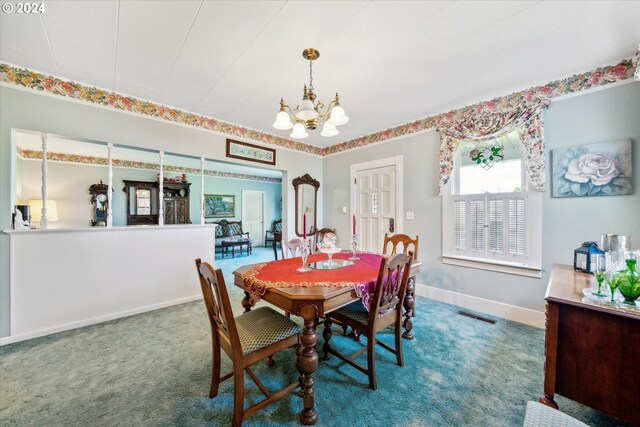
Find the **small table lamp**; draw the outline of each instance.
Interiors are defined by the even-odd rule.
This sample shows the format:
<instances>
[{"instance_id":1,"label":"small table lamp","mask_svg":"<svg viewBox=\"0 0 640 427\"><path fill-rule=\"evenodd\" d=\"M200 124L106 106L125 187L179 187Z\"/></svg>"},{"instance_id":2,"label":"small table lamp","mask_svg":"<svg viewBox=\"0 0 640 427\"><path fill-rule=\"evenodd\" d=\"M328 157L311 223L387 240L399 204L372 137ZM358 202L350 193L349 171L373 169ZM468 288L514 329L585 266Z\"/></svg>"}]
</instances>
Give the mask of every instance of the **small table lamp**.
<instances>
[{"instance_id":1,"label":"small table lamp","mask_svg":"<svg viewBox=\"0 0 640 427\"><path fill-rule=\"evenodd\" d=\"M27 202L30 207L31 223L35 222L40 223L42 215L42 200L38 199L32 199ZM55 200L47 199L47 221L58 221L59 217L58 216L57 201Z\"/></svg>"}]
</instances>

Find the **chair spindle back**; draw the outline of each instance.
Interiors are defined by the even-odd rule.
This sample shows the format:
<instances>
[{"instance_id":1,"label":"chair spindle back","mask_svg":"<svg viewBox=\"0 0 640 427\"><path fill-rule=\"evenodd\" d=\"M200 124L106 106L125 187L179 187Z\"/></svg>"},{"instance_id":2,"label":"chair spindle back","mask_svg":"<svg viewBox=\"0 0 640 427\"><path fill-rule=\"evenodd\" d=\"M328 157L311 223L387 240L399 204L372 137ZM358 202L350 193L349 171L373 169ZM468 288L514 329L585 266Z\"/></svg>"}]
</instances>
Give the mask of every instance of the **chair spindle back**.
<instances>
[{"instance_id":1,"label":"chair spindle back","mask_svg":"<svg viewBox=\"0 0 640 427\"><path fill-rule=\"evenodd\" d=\"M406 290L412 258L410 255L399 253L390 258L383 256L380 268L374 297L370 312L374 318L378 318L383 317L392 311L397 310L401 313L401 308Z\"/></svg>"},{"instance_id":2,"label":"chair spindle back","mask_svg":"<svg viewBox=\"0 0 640 427\"><path fill-rule=\"evenodd\" d=\"M214 270L212 266L207 262L202 263L199 257L195 262L197 268L202 291L212 330L213 337L220 336L228 345L235 344L231 347L239 348L239 339L227 290L223 275L220 269Z\"/></svg>"},{"instance_id":3,"label":"chair spindle back","mask_svg":"<svg viewBox=\"0 0 640 427\"><path fill-rule=\"evenodd\" d=\"M401 253L411 255L413 261L418 260L418 243L419 235L414 239L405 234L400 234L390 235L386 233L385 234L382 253L391 256Z\"/></svg>"}]
</instances>

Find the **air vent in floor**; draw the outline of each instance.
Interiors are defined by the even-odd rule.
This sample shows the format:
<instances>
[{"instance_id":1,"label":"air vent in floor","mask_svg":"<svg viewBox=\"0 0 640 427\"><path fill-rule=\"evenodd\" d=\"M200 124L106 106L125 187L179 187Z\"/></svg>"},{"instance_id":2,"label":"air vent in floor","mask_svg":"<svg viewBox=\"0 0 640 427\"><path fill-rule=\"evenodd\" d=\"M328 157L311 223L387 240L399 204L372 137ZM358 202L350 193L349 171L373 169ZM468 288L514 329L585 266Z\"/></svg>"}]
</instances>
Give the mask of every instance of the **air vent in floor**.
<instances>
[{"instance_id":1,"label":"air vent in floor","mask_svg":"<svg viewBox=\"0 0 640 427\"><path fill-rule=\"evenodd\" d=\"M478 316L469 312L463 311L459 311L458 314L464 316L478 320L488 323L493 324L497 323L496 322L496 320L489 319L484 317Z\"/></svg>"}]
</instances>

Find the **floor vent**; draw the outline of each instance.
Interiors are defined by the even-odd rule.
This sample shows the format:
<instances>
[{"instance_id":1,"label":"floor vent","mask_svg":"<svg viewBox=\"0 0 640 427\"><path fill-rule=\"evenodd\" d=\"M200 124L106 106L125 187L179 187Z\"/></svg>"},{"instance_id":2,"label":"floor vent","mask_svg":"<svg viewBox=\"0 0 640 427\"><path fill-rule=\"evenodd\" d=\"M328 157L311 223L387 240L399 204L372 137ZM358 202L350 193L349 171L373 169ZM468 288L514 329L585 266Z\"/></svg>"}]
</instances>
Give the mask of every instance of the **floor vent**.
<instances>
[{"instance_id":1,"label":"floor vent","mask_svg":"<svg viewBox=\"0 0 640 427\"><path fill-rule=\"evenodd\" d=\"M458 314L464 316L478 320L488 323L493 324L497 323L496 322L496 320L494 320L476 315L469 312L463 311L459 311Z\"/></svg>"}]
</instances>

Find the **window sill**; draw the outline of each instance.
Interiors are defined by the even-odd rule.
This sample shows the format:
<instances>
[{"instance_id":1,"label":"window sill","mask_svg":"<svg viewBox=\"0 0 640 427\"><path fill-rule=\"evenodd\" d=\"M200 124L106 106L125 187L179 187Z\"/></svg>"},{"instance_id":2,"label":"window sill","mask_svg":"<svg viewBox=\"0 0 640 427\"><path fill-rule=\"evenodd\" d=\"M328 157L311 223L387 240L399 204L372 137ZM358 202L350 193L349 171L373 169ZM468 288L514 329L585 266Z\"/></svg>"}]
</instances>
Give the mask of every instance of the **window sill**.
<instances>
[{"instance_id":1,"label":"window sill","mask_svg":"<svg viewBox=\"0 0 640 427\"><path fill-rule=\"evenodd\" d=\"M497 261L468 257L445 255L442 258L442 262L446 264L472 268L522 276L534 278L542 278L542 271L541 267L533 266L528 266L518 263L512 263L504 261Z\"/></svg>"}]
</instances>

